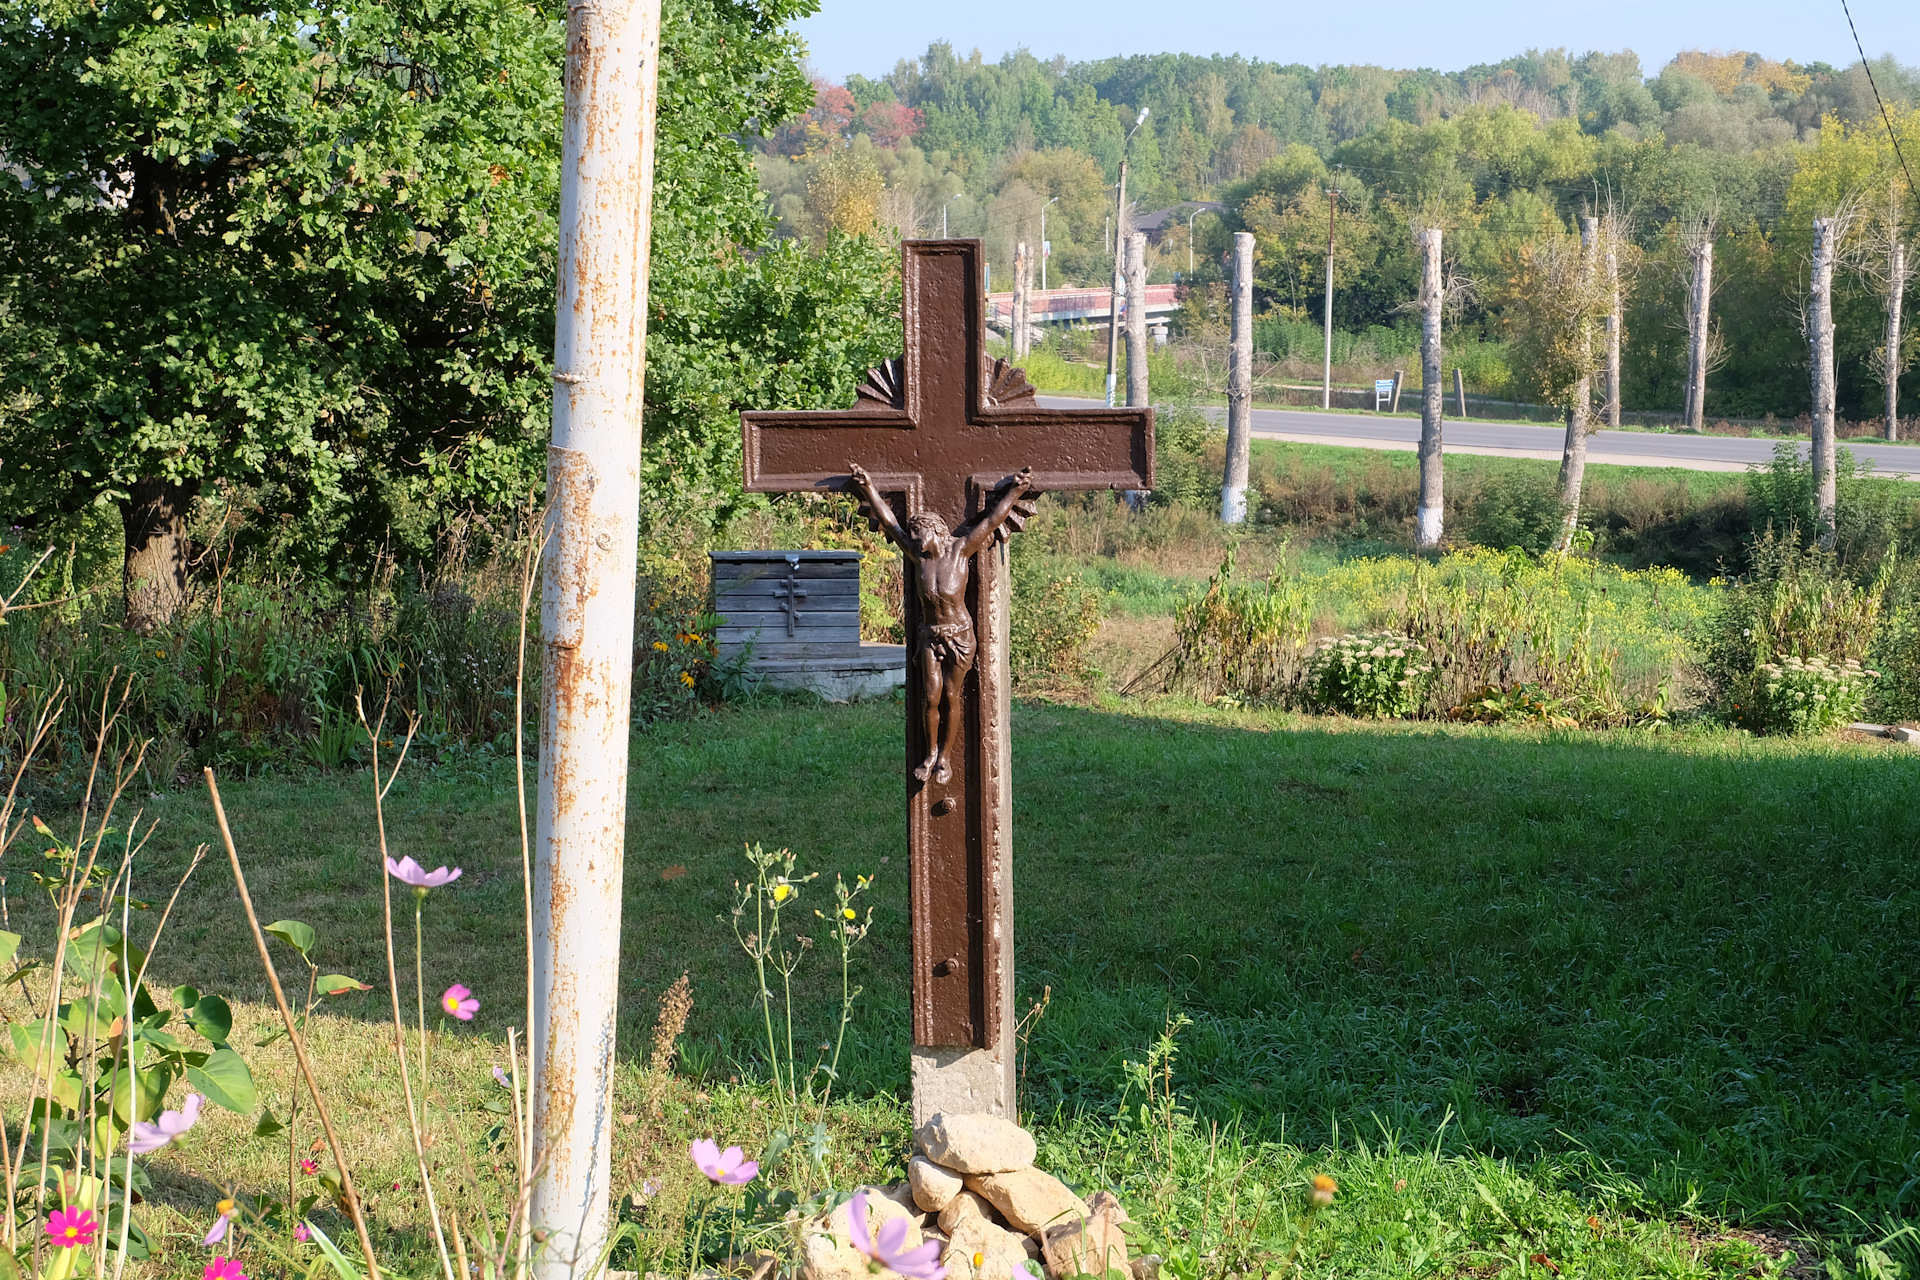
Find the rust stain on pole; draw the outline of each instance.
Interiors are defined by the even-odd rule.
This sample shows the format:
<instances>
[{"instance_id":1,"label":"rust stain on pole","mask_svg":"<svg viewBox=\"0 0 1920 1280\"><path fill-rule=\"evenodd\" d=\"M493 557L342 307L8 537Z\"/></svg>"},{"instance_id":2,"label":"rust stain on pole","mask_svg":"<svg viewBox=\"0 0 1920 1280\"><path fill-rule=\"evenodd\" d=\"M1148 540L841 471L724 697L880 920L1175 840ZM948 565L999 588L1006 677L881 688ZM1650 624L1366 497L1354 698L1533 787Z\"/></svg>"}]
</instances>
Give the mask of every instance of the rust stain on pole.
<instances>
[{"instance_id":1,"label":"rust stain on pole","mask_svg":"<svg viewBox=\"0 0 1920 1280\"><path fill-rule=\"evenodd\" d=\"M534 1268L541 1280L583 1276L595 1267L607 1235L613 1059L618 982L644 360L647 265L660 0L604 0L570 7L560 222L552 442L548 457L548 539L540 609L544 652L534 933L533 1128L540 1178L534 1189L531 1218L545 1234Z\"/></svg>"}]
</instances>

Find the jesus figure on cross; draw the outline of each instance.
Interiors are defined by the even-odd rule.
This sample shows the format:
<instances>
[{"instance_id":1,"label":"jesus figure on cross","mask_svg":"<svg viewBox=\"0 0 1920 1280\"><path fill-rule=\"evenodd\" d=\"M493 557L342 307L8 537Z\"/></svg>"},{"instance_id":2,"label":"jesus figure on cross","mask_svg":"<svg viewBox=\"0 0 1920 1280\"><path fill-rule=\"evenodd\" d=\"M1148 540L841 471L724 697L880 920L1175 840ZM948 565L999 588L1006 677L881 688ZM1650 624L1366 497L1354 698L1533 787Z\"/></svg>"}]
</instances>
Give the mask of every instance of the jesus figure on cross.
<instances>
[{"instance_id":1,"label":"jesus figure on cross","mask_svg":"<svg viewBox=\"0 0 1920 1280\"><path fill-rule=\"evenodd\" d=\"M948 760L961 720L962 685L976 658L976 630L965 600L972 560L1000 531L1020 501L1034 492L1030 467L1001 483L987 509L950 532L939 515L925 510L911 513L905 527L862 466L853 463L849 470L859 495L884 534L899 547L913 568L913 586L919 606L919 628L913 642L921 672L928 757L912 771L915 779L947 783L952 775Z\"/></svg>"}]
</instances>

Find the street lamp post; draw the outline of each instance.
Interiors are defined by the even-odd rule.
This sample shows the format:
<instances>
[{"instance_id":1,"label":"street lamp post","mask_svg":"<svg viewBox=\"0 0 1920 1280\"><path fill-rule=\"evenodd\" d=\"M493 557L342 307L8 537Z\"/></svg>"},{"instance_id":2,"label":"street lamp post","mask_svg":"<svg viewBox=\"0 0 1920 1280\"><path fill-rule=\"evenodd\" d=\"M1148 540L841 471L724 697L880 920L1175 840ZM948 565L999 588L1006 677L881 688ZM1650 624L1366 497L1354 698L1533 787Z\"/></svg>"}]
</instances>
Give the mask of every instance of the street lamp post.
<instances>
[{"instance_id":1,"label":"street lamp post","mask_svg":"<svg viewBox=\"0 0 1920 1280\"><path fill-rule=\"evenodd\" d=\"M1112 408L1115 403L1115 384L1118 350L1120 301L1124 292L1124 243L1126 236L1124 223L1125 191L1131 141L1148 117L1150 108L1142 107L1133 128L1128 133L1123 143L1123 154L1120 162L1113 227L1114 263L1110 301L1109 336L1106 384L1106 405Z\"/></svg>"},{"instance_id":2,"label":"street lamp post","mask_svg":"<svg viewBox=\"0 0 1920 1280\"><path fill-rule=\"evenodd\" d=\"M948 210L952 202L962 196L965 192L960 192L949 198L942 206L942 239L949 238L948 229Z\"/></svg>"},{"instance_id":3,"label":"street lamp post","mask_svg":"<svg viewBox=\"0 0 1920 1280\"><path fill-rule=\"evenodd\" d=\"M1042 269L1042 293L1047 292L1048 262L1050 256L1049 243L1046 236L1046 209L1053 203L1057 202L1060 197L1054 197L1046 201L1043 205L1040 215L1040 230Z\"/></svg>"}]
</instances>

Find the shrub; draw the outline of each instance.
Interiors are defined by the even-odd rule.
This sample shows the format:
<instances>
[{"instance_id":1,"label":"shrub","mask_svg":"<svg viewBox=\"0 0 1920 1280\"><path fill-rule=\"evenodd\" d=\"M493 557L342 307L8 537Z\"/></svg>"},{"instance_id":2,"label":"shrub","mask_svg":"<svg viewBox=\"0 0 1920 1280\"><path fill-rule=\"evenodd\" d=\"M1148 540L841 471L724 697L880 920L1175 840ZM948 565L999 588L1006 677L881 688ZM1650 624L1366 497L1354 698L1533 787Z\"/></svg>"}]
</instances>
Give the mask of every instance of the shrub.
<instances>
[{"instance_id":1,"label":"shrub","mask_svg":"<svg viewBox=\"0 0 1920 1280\"><path fill-rule=\"evenodd\" d=\"M1819 657L1805 659L1790 655L1779 662L1763 664L1756 673L1752 723L1764 732L1803 734L1828 732L1858 719L1864 706L1868 682L1879 675L1852 658L1835 663Z\"/></svg>"},{"instance_id":2,"label":"shrub","mask_svg":"<svg viewBox=\"0 0 1920 1280\"><path fill-rule=\"evenodd\" d=\"M1188 404L1164 412L1156 418L1155 431L1156 475L1150 501L1159 506L1175 505L1215 509L1220 499L1221 474L1215 463L1217 453L1208 447L1225 434L1203 411Z\"/></svg>"},{"instance_id":3,"label":"shrub","mask_svg":"<svg viewBox=\"0 0 1920 1280\"><path fill-rule=\"evenodd\" d=\"M1236 554L1231 548L1203 592L1186 598L1175 605L1175 641L1168 684L1209 700L1225 697L1258 701L1285 698L1297 684L1312 617L1312 593L1301 583L1284 581L1277 573L1263 584L1233 583Z\"/></svg>"},{"instance_id":4,"label":"shrub","mask_svg":"<svg viewBox=\"0 0 1920 1280\"><path fill-rule=\"evenodd\" d=\"M1086 660L1086 649L1098 631L1104 610L1101 595L1074 576L1051 573L1044 555L1038 547L1022 551L1020 538L1012 542L1011 568L1010 665L1016 684L1041 678L1081 683L1094 675Z\"/></svg>"},{"instance_id":5,"label":"shrub","mask_svg":"<svg viewBox=\"0 0 1920 1280\"><path fill-rule=\"evenodd\" d=\"M1401 632L1384 631L1323 638L1307 662L1306 687L1313 701L1323 709L1358 716L1381 718L1413 715L1422 707L1434 669L1425 648Z\"/></svg>"},{"instance_id":6,"label":"shrub","mask_svg":"<svg viewBox=\"0 0 1920 1280\"><path fill-rule=\"evenodd\" d=\"M1884 558L1876 577L1864 587L1843 574L1837 553L1806 546L1792 533L1781 535L1770 529L1750 543L1751 574L1728 584L1714 613L1696 633L1694 668L1707 690L1708 702L1731 724L1764 732L1769 726L1763 667L1793 659L1820 659L1835 666L1866 658L1880 631L1883 601L1895 567L1892 557Z\"/></svg>"}]
</instances>

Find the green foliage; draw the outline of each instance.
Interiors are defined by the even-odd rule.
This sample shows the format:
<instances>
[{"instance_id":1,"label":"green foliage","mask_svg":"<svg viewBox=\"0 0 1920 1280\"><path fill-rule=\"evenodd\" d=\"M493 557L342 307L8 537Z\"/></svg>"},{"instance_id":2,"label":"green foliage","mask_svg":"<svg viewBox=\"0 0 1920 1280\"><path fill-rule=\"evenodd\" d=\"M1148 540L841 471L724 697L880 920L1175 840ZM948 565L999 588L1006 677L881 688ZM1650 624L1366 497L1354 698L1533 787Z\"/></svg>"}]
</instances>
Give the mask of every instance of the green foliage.
<instances>
[{"instance_id":1,"label":"green foliage","mask_svg":"<svg viewBox=\"0 0 1920 1280\"><path fill-rule=\"evenodd\" d=\"M1149 500L1158 505L1179 505L1215 509L1220 501L1219 445L1224 439L1224 429L1199 408L1187 404L1158 411L1155 421L1155 485Z\"/></svg>"},{"instance_id":2,"label":"green foliage","mask_svg":"<svg viewBox=\"0 0 1920 1280\"><path fill-rule=\"evenodd\" d=\"M1322 638L1306 665L1306 688L1318 706L1337 713L1373 718L1411 715L1422 705L1434 668L1424 647L1408 636L1394 632L1365 632L1352 635Z\"/></svg>"},{"instance_id":3,"label":"green foliage","mask_svg":"<svg viewBox=\"0 0 1920 1280\"><path fill-rule=\"evenodd\" d=\"M1167 686L1207 700L1260 703L1288 698L1295 690L1301 673L1302 654L1312 623L1312 599L1308 589L1276 572L1261 584L1234 581L1237 552L1230 547L1218 570L1210 578L1204 592L1189 594L1174 606L1174 640Z\"/></svg>"},{"instance_id":4,"label":"green foliage","mask_svg":"<svg viewBox=\"0 0 1920 1280\"><path fill-rule=\"evenodd\" d=\"M1460 521L1459 532L1466 540L1487 547L1503 550L1516 547L1534 556L1550 550L1565 515L1552 478L1543 472L1513 478L1504 483L1482 487Z\"/></svg>"},{"instance_id":5,"label":"green foliage","mask_svg":"<svg viewBox=\"0 0 1920 1280\"><path fill-rule=\"evenodd\" d=\"M1016 683L1043 681L1082 683L1094 674L1087 663L1087 648L1099 630L1104 611L1101 595L1072 574L1054 574L1038 547L1026 547L1018 536L1011 542L1012 607L1009 621L1010 639L1009 661Z\"/></svg>"},{"instance_id":6,"label":"green foliage","mask_svg":"<svg viewBox=\"0 0 1920 1280\"><path fill-rule=\"evenodd\" d=\"M1839 448L1835 458L1836 488L1834 544L1839 564L1858 565L1878 562L1892 546L1920 531L1920 502L1904 479L1871 477L1871 464L1861 465L1849 449ZM1747 483L1749 519L1754 531L1772 531L1810 541L1818 527L1815 505L1816 485L1810 456L1784 440L1776 445L1768 466L1749 472Z\"/></svg>"},{"instance_id":7,"label":"green foliage","mask_svg":"<svg viewBox=\"0 0 1920 1280\"><path fill-rule=\"evenodd\" d=\"M1818 660L1835 669L1867 657L1876 643L1896 562L1890 556L1883 560L1877 575L1864 586L1845 575L1836 553L1808 546L1790 533L1783 536L1770 529L1752 541L1750 574L1727 584L1713 613L1697 628L1695 668L1708 691L1710 702L1729 723L1763 731L1789 722L1768 689L1780 681L1769 665ZM1802 691L1807 679L1798 675L1782 687L1787 695ZM1897 687L1890 697L1912 698L1910 690Z\"/></svg>"},{"instance_id":8,"label":"green foliage","mask_svg":"<svg viewBox=\"0 0 1920 1280\"><path fill-rule=\"evenodd\" d=\"M1868 682L1880 674L1862 666L1858 660L1849 658L1834 664L1821 657L1803 658L1791 654L1779 661L1766 663L1756 669L1752 690L1752 715L1743 720L1760 731L1799 734L1828 732L1857 720L1865 706Z\"/></svg>"}]
</instances>

